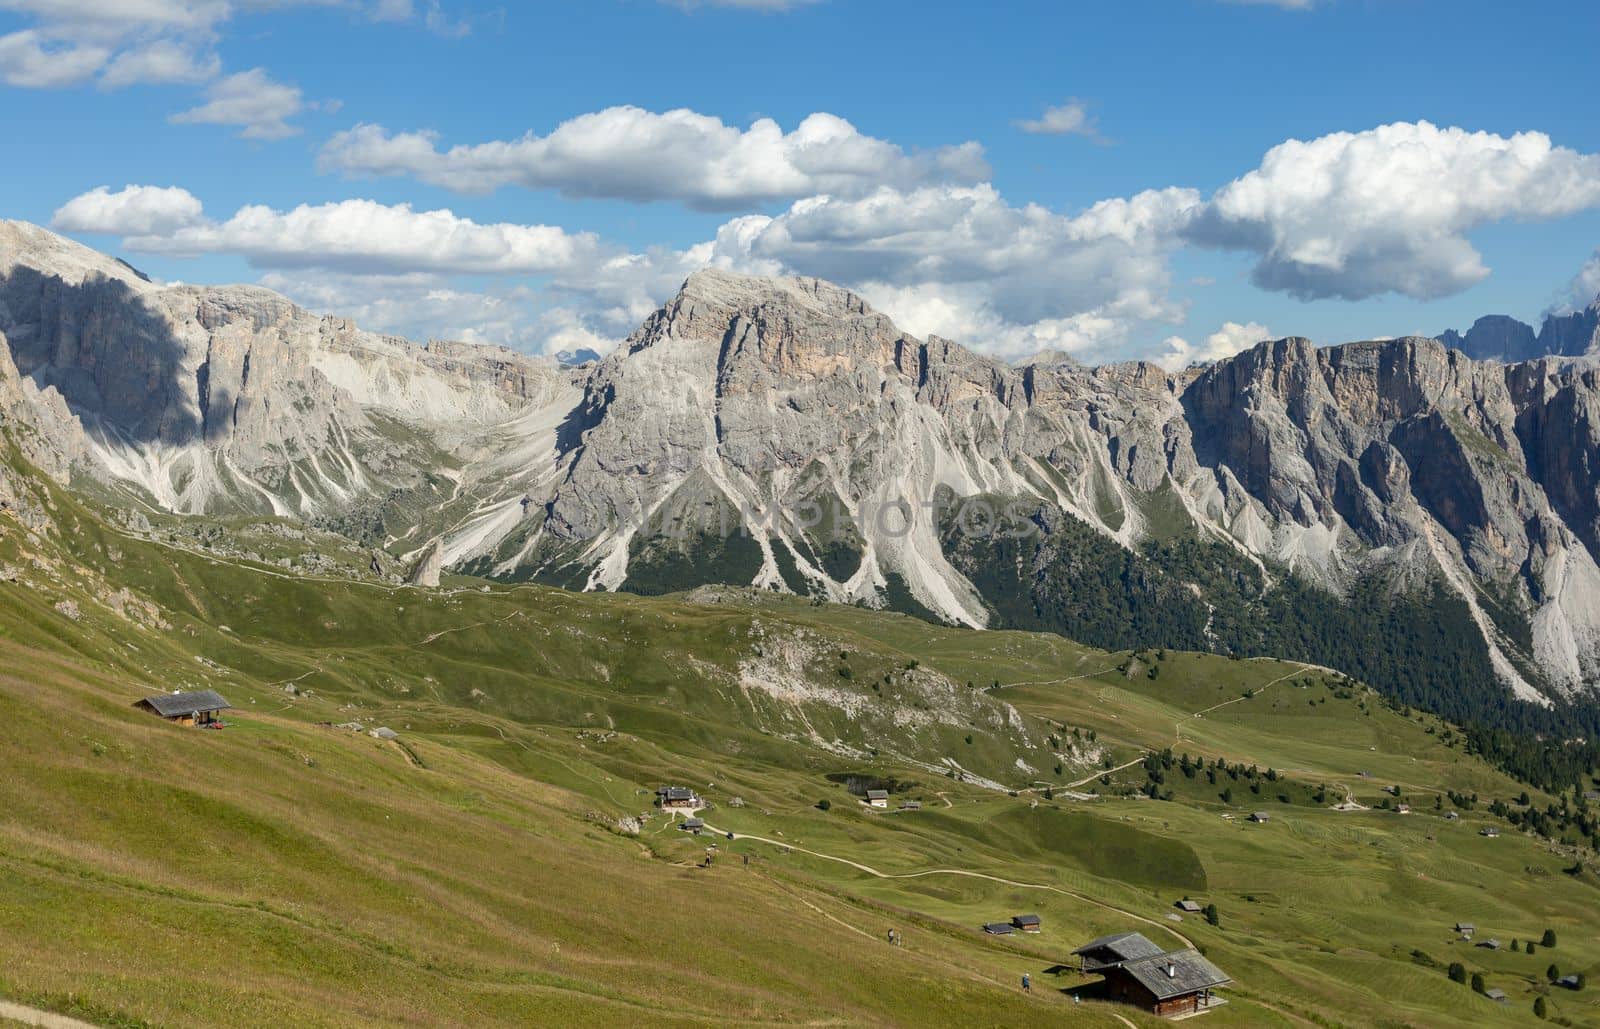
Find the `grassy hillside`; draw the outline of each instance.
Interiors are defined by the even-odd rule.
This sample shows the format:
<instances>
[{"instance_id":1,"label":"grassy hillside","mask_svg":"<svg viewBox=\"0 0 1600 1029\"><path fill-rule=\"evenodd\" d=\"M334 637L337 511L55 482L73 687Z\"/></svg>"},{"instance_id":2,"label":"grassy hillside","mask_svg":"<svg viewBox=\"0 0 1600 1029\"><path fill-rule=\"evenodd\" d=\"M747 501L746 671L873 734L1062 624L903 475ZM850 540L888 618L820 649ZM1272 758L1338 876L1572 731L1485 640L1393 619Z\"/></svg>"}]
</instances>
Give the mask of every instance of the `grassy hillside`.
<instances>
[{"instance_id":1,"label":"grassy hillside","mask_svg":"<svg viewBox=\"0 0 1600 1029\"><path fill-rule=\"evenodd\" d=\"M1509 830L1496 841L1478 836L1490 798L1514 799L1524 788L1475 759L1437 718L1392 709L1361 687L1307 666L1172 652L1103 653L1052 636L943 629L909 618L724 589L659 599L456 581L428 591L342 577L316 579L123 534L69 495L30 483L56 529L40 533L0 510L0 828L0 996L110 1024L336 1024L404 1020L475 1024L634 1020L647 1023L1015 1024L1047 1017L1084 1025L1156 1024L1138 1012L1069 998L1093 980L1051 971L1090 936L1134 928L1169 946L1195 943L1238 981L1207 1025L1525 1024L1542 993L1553 1017L1600 1026L1599 994L1549 989L1543 973L1597 971L1600 891L1591 871L1566 874L1579 855ZM222 732L177 729L130 707L148 691L216 687L237 707ZM718 857L649 806L662 782L692 784L710 801ZM1556 948L1493 952L1451 940L1458 919L1507 944L1557 932ZM1041 936L994 939L976 927L1027 910L1044 916ZM1496 1006L1445 976L1457 960L1511 997ZM871 781L922 809L869 811L850 790ZM1217 905L1220 924L1169 917L1183 895ZM394 744L335 725L396 728ZM1433 800L1443 790L1480 796L1476 807ZM1412 814L1379 810L1395 784ZM1241 818L1270 808L1265 826Z\"/></svg>"}]
</instances>

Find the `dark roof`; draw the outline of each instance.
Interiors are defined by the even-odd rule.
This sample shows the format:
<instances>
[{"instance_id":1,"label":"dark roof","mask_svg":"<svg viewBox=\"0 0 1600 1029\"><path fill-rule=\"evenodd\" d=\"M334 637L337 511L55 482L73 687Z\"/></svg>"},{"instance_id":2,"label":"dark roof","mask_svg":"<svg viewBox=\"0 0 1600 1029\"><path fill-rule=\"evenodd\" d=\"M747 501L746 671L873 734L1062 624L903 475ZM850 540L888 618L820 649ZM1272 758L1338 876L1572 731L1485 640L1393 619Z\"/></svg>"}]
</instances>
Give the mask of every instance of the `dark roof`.
<instances>
[{"instance_id":1,"label":"dark roof","mask_svg":"<svg viewBox=\"0 0 1600 1029\"><path fill-rule=\"evenodd\" d=\"M1454 926L1457 931L1471 931L1475 930L1475 925L1471 923L1459 922Z\"/></svg>"},{"instance_id":2,"label":"dark roof","mask_svg":"<svg viewBox=\"0 0 1600 1029\"><path fill-rule=\"evenodd\" d=\"M1257 822L1264 822L1268 820L1270 816L1269 812L1259 811L1253 813L1249 816L1250 820Z\"/></svg>"},{"instance_id":3,"label":"dark roof","mask_svg":"<svg viewBox=\"0 0 1600 1029\"><path fill-rule=\"evenodd\" d=\"M1009 923L995 922L997 923L988 923L983 926L984 932L997 935L1010 934L1014 932L1014 927Z\"/></svg>"},{"instance_id":4,"label":"dark roof","mask_svg":"<svg viewBox=\"0 0 1600 1029\"><path fill-rule=\"evenodd\" d=\"M230 704L215 691L206 690L195 692L160 694L147 697L140 703L147 705L163 717L169 718L180 717L197 712L217 711L233 708Z\"/></svg>"},{"instance_id":5,"label":"dark roof","mask_svg":"<svg viewBox=\"0 0 1600 1029\"><path fill-rule=\"evenodd\" d=\"M889 791L882 789L869 789L866 793L867 799L887 799L889 796Z\"/></svg>"},{"instance_id":6,"label":"dark roof","mask_svg":"<svg viewBox=\"0 0 1600 1029\"><path fill-rule=\"evenodd\" d=\"M1184 949L1126 962L1121 967L1161 1000L1189 994L1231 982L1230 978L1197 951Z\"/></svg>"},{"instance_id":7,"label":"dark roof","mask_svg":"<svg viewBox=\"0 0 1600 1029\"><path fill-rule=\"evenodd\" d=\"M1556 984L1571 989L1578 989L1579 981L1578 975L1572 974L1562 976L1556 980Z\"/></svg>"},{"instance_id":8,"label":"dark roof","mask_svg":"<svg viewBox=\"0 0 1600 1029\"><path fill-rule=\"evenodd\" d=\"M1103 936L1091 941L1073 952L1076 955L1091 955L1103 951L1109 952L1121 961L1135 960L1161 954L1161 948L1136 931Z\"/></svg>"},{"instance_id":9,"label":"dark roof","mask_svg":"<svg viewBox=\"0 0 1600 1029\"><path fill-rule=\"evenodd\" d=\"M1039 915L1035 914L1021 914L1013 917L1011 921L1013 925L1019 926L1030 925L1038 925L1042 923Z\"/></svg>"},{"instance_id":10,"label":"dark roof","mask_svg":"<svg viewBox=\"0 0 1600 1029\"><path fill-rule=\"evenodd\" d=\"M685 830L689 830L703 828L705 824L703 820L696 817L685 819L681 826Z\"/></svg>"},{"instance_id":11,"label":"dark roof","mask_svg":"<svg viewBox=\"0 0 1600 1029\"><path fill-rule=\"evenodd\" d=\"M657 795L666 800L692 800L696 798L692 789L686 787L664 786L657 790Z\"/></svg>"}]
</instances>

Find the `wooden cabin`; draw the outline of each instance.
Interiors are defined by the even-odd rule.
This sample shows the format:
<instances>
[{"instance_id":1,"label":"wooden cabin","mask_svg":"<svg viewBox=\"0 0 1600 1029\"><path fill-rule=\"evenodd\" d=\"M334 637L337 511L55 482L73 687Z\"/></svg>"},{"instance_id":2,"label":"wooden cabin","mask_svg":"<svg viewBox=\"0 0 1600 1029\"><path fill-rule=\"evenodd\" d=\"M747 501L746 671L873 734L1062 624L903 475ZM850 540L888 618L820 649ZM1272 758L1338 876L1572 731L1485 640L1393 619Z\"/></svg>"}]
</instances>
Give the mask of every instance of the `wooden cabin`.
<instances>
[{"instance_id":1,"label":"wooden cabin","mask_svg":"<svg viewBox=\"0 0 1600 1029\"><path fill-rule=\"evenodd\" d=\"M1270 818L1270 813L1262 811L1257 811L1248 816L1248 821L1260 824L1268 822Z\"/></svg>"},{"instance_id":2,"label":"wooden cabin","mask_svg":"<svg viewBox=\"0 0 1600 1029\"><path fill-rule=\"evenodd\" d=\"M986 924L982 927L985 934L996 935L1008 935L1015 932L1015 928L1010 922L995 922Z\"/></svg>"},{"instance_id":3,"label":"wooden cabin","mask_svg":"<svg viewBox=\"0 0 1600 1029\"><path fill-rule=\"evenodd\" d=\"M1023 932L1040 933L1042 929L1041 917L1036 914L1021 914L1012 917L1010 925Z\"/></svg>"},{"instance_id":4,"label":"wooden cabin","mask_svg":"<svg viewBox=\"0 0 1600 1029\"><path fill-rule=\"evenodd\" d=\"M1206 1010L1216 1002L1212 991L1232 981L1196 950L1184 949L1121 963L1102 970L1109 999L1135 1005L1160 1017L1171 1017L1198 1013Z\"/></svg>"},{"instance_id":5,"label":"wooden cabin","mask_svg":"<svg viewBox=\"0 0 1600 1029\"><path fill-rule=\"evenodd\" d=\"M868 789L866 793L866 801L869 806L876 808L888 808L889 792L883 789Z\"/></svg>"},{"instance_id":6,"label":"wooden cabin","mask_svg":"<svg viewBox=\"0 0 1600 1029\"><path fill-rule=\"evenodd\" d=\"M194 692L178 692L149 696L137 702L136 706L155 713L170 722L185 726L210 725L219 723L218 714L224 710L229 710L233 707L215 691L206 690Z\"/></svg>"},{"instance_id":7,"label":"wooden cabin","mask_svg":"<svg viewBox=\"0 0 1600 1029\"><path fill-rule=\"evenodd\" d=\"M1195 914L1201 913L1203 909L1201 905L1197 902L1187 898L1176 901L1175 905L1178 909L1186 913Z\"/></svg>"}]
</instances>

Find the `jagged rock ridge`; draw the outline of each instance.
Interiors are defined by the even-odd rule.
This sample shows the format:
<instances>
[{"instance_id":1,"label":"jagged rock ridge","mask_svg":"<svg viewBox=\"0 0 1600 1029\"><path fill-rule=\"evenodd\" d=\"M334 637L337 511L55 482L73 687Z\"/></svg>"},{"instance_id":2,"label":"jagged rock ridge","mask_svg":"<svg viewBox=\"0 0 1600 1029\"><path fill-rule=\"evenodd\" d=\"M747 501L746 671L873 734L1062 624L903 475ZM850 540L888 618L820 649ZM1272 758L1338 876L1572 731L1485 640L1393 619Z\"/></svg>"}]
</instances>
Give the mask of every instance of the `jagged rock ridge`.
<instances>
[{"instance_id":1,"label":"jagged rock ridge","mask_svg":"<svg viewBox=\"0 0 1600 1029\"><path fill-rule=\"evenodd\" d=\"M765 279L699 272L613 354L575 370L493 349L446 343L420 347L305 312L263 289L159 287L117 262L27 225L0 226L0 324L20 379L11 401L48 442L40 462L174 511L341 519L414 566L552 581L579 588L675 589L715 580L912 610L979 627L998 618L997 598L976 583L968 547L959 568L947 552L951 498L1023 500L1033 528L1058 533L1068 518L1122 547L1187 535L1225 546L1275 579L1292 573L1336 593L1378 573L1398 591L1436 585L1462 597L1500 678L1526 697L1588 685L1600 672L1600 494L1593 468L1600 455L1595 364L1556 356L1512 364L1477 361L1432 339L1408 338L1319 349L1299 338L1265 342L1224 362L1175 374L1144 363L1088 369L1054 354L1012 367L941 339L909 336L851 292L815 279ZM1597 307L1544 328L1568 352L1593 322ZM1506 355L1526 346L1526 336L1493 323L1476 333Z\"/></svg>"},{"instance_id":2,"label":"jagged rock ridge","mask_svg":"<svg viewBox=\"0 0 1600 1029\"><path fill-rule=\"evenodd\" d=\"M1460 350L1473 359L1515 363L1550 356L1576 356L1593 355L1600 351L1600 298L1584 310L1548 314L1537 334L1530 325L1505 315L1489 315L1478 319L1466 333L1446 329L1437 339L1449 347Z\"/></svg>"}]
</instances>

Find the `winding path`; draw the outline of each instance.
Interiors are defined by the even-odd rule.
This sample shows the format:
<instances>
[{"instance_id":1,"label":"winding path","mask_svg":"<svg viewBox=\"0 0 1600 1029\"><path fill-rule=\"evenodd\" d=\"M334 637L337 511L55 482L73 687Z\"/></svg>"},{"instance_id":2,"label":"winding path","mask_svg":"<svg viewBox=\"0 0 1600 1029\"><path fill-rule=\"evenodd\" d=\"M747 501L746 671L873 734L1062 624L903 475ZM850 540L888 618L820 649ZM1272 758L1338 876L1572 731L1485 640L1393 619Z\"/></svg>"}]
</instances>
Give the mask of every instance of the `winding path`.
<instances>
[{"instance_id":1,"label":"winding path","mask_svg":"<svg viewBox=\"0 0 1600 1029\"><path fill-rule=\"evenodd\" d=\"M734 832L718 828L707 823L706 830L723 838L744 839L794 851L843 864L877 878L886 879L911 879L937 875L950 875L985 880L1020 888L1053 892L1136 920L1169 933L1191 949L1195 948L1193 941L1170 925L1119 907L1053 885L1025 882L967 869L949 868L937 868L905 873L887 873L860 862L759 836Z\"/></svg>"}]
</instances>

